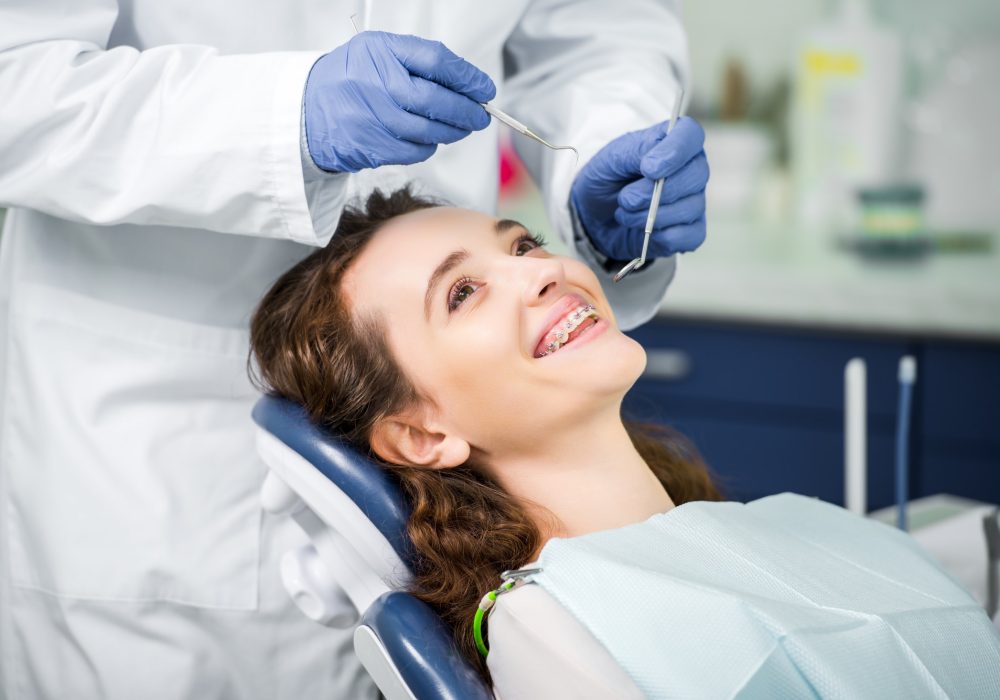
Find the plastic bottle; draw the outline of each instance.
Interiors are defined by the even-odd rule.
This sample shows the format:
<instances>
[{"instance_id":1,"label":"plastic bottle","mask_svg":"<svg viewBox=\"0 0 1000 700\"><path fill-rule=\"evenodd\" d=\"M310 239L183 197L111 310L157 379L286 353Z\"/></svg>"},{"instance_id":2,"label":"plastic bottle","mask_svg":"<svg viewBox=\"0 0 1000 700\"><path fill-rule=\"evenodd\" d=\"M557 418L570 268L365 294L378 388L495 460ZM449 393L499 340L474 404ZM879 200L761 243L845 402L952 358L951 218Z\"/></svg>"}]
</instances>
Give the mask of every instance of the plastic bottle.
<instances>
[{"instance_id":1,"label":"plastic bottle","mask_svg":"<svg viewBox=\"0 0 1000 700\"><path fill-rule=\"evenodd\" d=\"M796 58L792 129L792 161L799 222L817 227L840 228L848 224L854 210L854 194L858 187L882 185L894 181L898 174L899 120L903 73L902 49L899 39L894 33L873 23L867 0L841 0L839 15L808 34L801 45Z\"/></svg>"}]
</instances>

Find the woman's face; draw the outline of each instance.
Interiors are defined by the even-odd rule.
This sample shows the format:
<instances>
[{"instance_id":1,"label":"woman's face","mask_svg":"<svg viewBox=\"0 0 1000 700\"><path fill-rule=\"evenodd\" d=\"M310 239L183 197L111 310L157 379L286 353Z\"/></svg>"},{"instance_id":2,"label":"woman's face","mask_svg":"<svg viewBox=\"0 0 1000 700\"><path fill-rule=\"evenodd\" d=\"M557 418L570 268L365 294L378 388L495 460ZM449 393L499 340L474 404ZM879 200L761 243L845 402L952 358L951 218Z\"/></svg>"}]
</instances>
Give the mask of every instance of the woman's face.
<instances>
[{"instance_id":1,"label":"woman's face","mask_svg":"<svg viewBox=\"0 0 1000 700\"><path fill-rule=\"evenodd\" d=\"M489 459L530 452L555 432L590 422L601 413L618 415L622 398L643 370L646 356L640 345L620 332L596 276L580 261L547 253L521 225L463 209L432 208L393 219L377 232L344 277L344 290L355 316L376 315L385 331L389 347L408 378L431 403L436 420Z\"/></svg>"}]
</instances>

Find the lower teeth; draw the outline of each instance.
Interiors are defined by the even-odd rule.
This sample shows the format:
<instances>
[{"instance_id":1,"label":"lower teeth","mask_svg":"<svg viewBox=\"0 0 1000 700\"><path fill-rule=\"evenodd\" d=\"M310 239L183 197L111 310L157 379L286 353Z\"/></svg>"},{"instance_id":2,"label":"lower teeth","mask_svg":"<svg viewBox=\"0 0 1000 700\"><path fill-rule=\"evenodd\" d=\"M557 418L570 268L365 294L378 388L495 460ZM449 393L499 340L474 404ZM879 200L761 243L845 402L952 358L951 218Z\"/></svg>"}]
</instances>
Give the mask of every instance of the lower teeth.
<instances>
[{"instance_id":1,"label":"lower teeth","mask_svg":"<svg viewBox=\"0 0 1000 700\"><path fill-rule=\"evenodd\" d=\"M551 342L546 345L546 350L540 357L552 354L569 342L570 338L569 336L572 331L568 333L564 329L560 329L555 332L556 341ZM597 319L594 319L594 323L584 327L573 339L574 340L587 331L594 325L596 325ZM588 316L595 307L589 304L583 311ZM572 324L568 322L564 325L568 329Z\"/></svg>"},{"instance_id":2,"label":"lower teeth","mask_svg":"<svg viewBox=\"0 0 1000 700\"><path fill-rule=\"evenodd\" d=\"M567 335L564 340L560 341L560 344L551 343L546 346L546 351L543 356L552 354L563 347L570 342L577 339L585 333L589 331L592 326L596 325L596 320L592 324L584 326L572 339Z\"/></svg>"}]
</instances>

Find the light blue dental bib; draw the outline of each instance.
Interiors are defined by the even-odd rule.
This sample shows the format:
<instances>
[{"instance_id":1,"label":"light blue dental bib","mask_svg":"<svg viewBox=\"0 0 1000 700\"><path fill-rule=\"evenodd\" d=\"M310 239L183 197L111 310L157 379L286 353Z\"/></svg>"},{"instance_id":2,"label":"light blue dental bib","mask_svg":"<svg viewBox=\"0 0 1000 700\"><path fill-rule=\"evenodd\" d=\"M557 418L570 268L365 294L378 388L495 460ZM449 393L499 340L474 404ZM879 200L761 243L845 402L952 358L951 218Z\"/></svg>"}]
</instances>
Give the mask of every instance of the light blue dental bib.
<instances>
[{"instance_id":1,"label":"light blue dental bib","mask_svg":"<svg viewBox=\"0 0 1000 700\"><path fill-rule=\"evenodd\" d=\"M1000 635L973 598L940 569L903 533L814 499L784 493L747 504L692 502L636 525L547 543L538 562L543 570L532 577L591 632L650 698L1000 698Z\"/></svg>"}]
</instances>

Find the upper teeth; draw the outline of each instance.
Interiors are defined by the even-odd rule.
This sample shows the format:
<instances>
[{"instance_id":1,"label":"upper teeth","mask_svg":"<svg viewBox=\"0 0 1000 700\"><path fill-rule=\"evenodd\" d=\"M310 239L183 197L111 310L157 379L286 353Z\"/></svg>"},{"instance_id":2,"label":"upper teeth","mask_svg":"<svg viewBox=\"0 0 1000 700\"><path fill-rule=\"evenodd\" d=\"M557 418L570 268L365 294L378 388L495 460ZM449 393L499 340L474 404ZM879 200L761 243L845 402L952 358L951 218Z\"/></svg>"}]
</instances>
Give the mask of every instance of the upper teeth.
<instances>
[{"instance_id":1,"label":"upper teeth","mask_svg":"<svg viewBox=\"0 0 1000 700\"><path fill-rule=\"evenodd\" d=\"M583 321L589 317L598 318L594 305L589 304L580 307L566 317L561 326L556 327L554 331L550 331L553 338L546 346L546 350L541 356L550 354L554 352L566 342L570 333L581 325Z\"/></svg>"}]
</instances>

